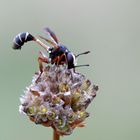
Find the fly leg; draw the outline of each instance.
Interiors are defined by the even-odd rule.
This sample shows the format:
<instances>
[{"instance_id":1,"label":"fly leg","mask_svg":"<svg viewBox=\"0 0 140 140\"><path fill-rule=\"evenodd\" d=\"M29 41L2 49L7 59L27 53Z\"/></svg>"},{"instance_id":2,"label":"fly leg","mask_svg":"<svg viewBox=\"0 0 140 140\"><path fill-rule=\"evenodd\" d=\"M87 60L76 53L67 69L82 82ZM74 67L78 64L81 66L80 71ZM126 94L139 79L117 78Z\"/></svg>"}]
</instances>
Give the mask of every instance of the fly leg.
<instances>
[{"instance_id":1,"label":"fly leg","mask_svg":"<svg viewBox=\"0 0 140 140\"><path fill-rule=\"evenodd\" d=\"M65 54L63 54L57 58L57 65L63 64L62 65L65 63L67 64L67 59L66 59L66 55ZM63 59L64 59L64 60ZM62 60L63 60L63 61Z\"/></svg>"},{"instance_id":2,"label":"fly leg","mask_svg":"<svg viewBox=\"0 0 140 140\"><path fill-rule=\"evenodd\" d=\"M36 80L36 84L38 82L43 72L43 62L46 63L50 63L50 61L48 57L46 56L41 52L39 52L39 55L38 60L40 73L37 79Z\"/></svg>"}]
</instances>

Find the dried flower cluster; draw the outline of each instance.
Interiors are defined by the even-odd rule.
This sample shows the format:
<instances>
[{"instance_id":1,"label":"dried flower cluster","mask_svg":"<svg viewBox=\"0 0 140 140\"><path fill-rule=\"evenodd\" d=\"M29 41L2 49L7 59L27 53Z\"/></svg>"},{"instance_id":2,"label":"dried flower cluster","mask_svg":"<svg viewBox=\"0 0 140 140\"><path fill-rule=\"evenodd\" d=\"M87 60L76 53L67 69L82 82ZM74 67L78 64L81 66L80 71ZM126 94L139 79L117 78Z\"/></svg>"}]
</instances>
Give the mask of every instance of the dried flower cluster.
<instances>
[{"instance_id":1,"label":"dried flower cluster","mask_svg":"<svg viewBox=\"0 0 140 140\"><path fill-rule=\"evenodd\" d=\"M48 127L52 127L59 135L70 135L75 127L78 127L83 126L83 122L89 115L90 114L86 112L86 109L90 103L96 95L96 91L98 90L98 87L94 85L83 75L79 73L75 73L73 69L67 69L66 65L61 66L51 65L52 66L47 66L44 70L38 82L36 82L38 75L37 73L33 78L32 83L27 89L26 88L25 95L20 98L21 102L20 109L19 107L20 111L28 116L29 116L30 120L36 123L37 124L41 124Z\"/></svg>"}]
</instances>

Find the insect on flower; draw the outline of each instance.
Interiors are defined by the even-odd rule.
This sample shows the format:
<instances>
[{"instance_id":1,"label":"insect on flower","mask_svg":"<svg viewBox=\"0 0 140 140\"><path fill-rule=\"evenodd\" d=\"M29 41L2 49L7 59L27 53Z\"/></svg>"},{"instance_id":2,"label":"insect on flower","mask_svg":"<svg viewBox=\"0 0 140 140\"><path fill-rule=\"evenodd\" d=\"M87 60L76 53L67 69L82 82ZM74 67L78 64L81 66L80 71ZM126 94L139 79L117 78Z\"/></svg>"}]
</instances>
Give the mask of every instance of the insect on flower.
<instances>
[{"instance_id":1,"label":"insect on flower","mask_svg":"<svg viewBox=\"0 0 140 140\"><path fill-rule=\"evenodd\" d=\"M26 88L25 93L20 99L21 104L19 108L20 113L22 113L28 116L30 120L36 124L40 124L44 126L53 128L54 132L54 140L59 140L59 136L68 135L72 134L73 130L77 127L83 127L85 119L90 116L86 110L89 105L95 97L98 87L88 79L83 74L75 72L75 67L88 66L90 65L76 65L76 60L78 56L90 53L88 51L75 55L65 46L60 43L54 32L48 28L43 29L50 39L40 36L36 37L27 32L20 33L14 38L13 43L13 49L20 50L26 42L32 41L38 44L44 48L49 55L48 58L43 52L39 52L38 62L40 71L33 76L32 83ZM51 64L43 68L43 63ZM50 44L49 46L41 41L40 39Z\"/></svg>"},{"instance_id":2,"label":"insect on flower","mask_svg":"<svg viewBox=\"0 0 140 140\"><path fill-rule=\"evenodd\" d=\"M13 43L13 49L21 49L21 48L24 44L24 43L29 41L33 41L37 43L43 47L49 54L49 57L46 56L43 52L39 52L38 62L39 64L40 73L36 81L39 79L43 71L43 66L42 62L47 63L49 63L57 65L62 65L66 64L68 69L70 69L83 66L89 66L88 64L86 65L76 65L76 58L81 55L86 54L87 54L91 51L88 51L75 55L70 51L69 51L67 47L61 44L58 40L58 39L53 31L48 28L45 28L44 31L46 32L50 39L45 38L41 36L39 36L40 38L44 40L51 45L51 47L45 44L40 40L36 37L27 32L20 33L14 38Z\"/></svg>"}]
</instances>

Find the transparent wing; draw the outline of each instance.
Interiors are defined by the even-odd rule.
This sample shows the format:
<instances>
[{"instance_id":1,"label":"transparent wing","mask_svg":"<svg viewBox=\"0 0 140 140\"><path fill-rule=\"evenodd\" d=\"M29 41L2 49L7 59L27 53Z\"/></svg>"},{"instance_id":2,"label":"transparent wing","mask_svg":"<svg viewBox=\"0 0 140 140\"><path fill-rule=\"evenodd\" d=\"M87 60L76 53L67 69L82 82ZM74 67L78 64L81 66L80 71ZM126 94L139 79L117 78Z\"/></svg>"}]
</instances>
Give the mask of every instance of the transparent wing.
<instances>
[{"instance_id":1,"label":"transparent wing","mask_svg":"<svg viewBox=\"0 0 140 140\"><path fill-rule=\"evenodd\" d=\"M46 32L54 43L57 44L59 43L58 39L53 31L47 27L45 29L44 27L44 32Z\"/></svg>"}]
</instances>

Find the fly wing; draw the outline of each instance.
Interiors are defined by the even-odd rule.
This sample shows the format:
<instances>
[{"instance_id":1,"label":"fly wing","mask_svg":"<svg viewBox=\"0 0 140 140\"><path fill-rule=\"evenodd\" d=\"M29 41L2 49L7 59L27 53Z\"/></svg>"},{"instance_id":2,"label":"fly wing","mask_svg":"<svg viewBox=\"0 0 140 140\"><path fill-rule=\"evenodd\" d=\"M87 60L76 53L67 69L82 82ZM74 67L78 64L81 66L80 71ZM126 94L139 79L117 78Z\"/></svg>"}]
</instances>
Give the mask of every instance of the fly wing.
<instances>
[{"instance_id":1,"label":"fly wing","mask_svg":"<svg viewBox=\"0 0 140 140\"><path fill-rule=\"evenodd\" d=\"M58 44L59 40L58 42L58 39L55 34L51 29L47 27L48 28L44 28L44 30L50 37L53 41L54 42L56 43L54 44Z\"/></svg>"},{"instance_id":2,"label":"fly wing","mask_svg":"<svg viewBox=\"0 0 140 140\"><path fill-rule=\"evenodd\" d=\"M56 42L55 44L53 41L52 41L48 39L43 37L44 36L39 36L39 37L47 42L53 46L57 48Z\"/></svg>"}]
</instances>

